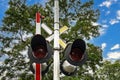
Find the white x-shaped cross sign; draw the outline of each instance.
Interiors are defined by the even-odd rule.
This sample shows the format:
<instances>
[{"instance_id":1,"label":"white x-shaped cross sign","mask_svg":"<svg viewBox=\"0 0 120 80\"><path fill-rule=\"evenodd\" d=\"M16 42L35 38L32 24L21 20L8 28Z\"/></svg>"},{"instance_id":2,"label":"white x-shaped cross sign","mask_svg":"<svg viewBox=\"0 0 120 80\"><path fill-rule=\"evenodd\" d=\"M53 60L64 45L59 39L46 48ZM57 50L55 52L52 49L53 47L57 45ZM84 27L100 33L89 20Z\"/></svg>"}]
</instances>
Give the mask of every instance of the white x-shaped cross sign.
<instances>
[{"instance_id":1,"label":"white x-shaped cross sign","mask_svg":"<svg viewBox=\"0 0 120 80\"><path fill-rule=\"evenodd\" d=\"M52 30L46 25L43 23L42 22L41 26L50 36L45 39L50 42L54 39L54 35ZM59 39L59 43L63 49L64 48L66 47L66 43L61 39ZM60 34L64 33L67 29L68 31L68 27L66 26L62 26L64 27L60 28Z\"/></svg>"}]
</instances>

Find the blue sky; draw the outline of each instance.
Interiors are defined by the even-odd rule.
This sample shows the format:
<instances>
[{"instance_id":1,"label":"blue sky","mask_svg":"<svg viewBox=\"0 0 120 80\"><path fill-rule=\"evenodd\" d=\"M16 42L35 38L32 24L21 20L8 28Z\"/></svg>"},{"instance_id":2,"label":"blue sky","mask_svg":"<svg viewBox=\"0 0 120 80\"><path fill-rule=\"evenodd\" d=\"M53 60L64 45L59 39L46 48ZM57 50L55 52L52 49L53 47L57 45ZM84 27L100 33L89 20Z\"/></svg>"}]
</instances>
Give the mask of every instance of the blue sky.
<instances>
[{"instance_id":1,"label":"blue sky","mask_svg":"<svg viewBox=\"0 0 120 80\"><path fill-rule=\"evenodd\" d=\"M103 55L105 59L113 60L120 59L120 36L119 38L120 34L120 0L94 0L95 2L93 3L95 3L94 7L99 9L100 11L100 17L98 23L95 24L101 24L102 26L102 28L100 30L101 35L97 38L91 40L91 42L95 44L96 45L101 46L101 47L103 50Z\"/></svg>"},{"instance_id":2,"label":"blue sky","mask_svg":"<svg viewBox=\"0 0 120 80\"><path fill-rule=\"evenodd\" d=\"M101 47L103 51L103 55L104 59L113 60L120 59L120 0L94 0L94 7L95 9L99 9L100 11L100 17L98 21L99 22L94 23L94 25L98 25L98 24L102 25L102 28L98 31L100 31L100 36L96 38L93 38L89 41L92 43L96 45L97 46ZM8 10L6 9L10 6L8 6L8 1L10 0L1 0L0 5L0 25L2 24L1 21L3 18L5 10ZM31 4L38 3L44 4L44 2L48 1L46 0L27 0L27 4Z\"/></svg>"}]
</instances>

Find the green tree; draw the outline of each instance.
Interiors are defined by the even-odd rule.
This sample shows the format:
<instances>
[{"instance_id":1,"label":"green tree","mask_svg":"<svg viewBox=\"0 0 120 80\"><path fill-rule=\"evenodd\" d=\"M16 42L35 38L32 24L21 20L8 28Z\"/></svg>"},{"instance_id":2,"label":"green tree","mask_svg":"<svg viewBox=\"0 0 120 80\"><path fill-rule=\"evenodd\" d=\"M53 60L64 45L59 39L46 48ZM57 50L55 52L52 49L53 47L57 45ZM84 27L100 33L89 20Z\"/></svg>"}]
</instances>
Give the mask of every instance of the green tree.
<instances>
[{"instance_id":1,"label":"green tree","mask_svg":"<svg viewBox=\"0 0 120 80\"><path fill-rule=\"evenodd\" d=\"M34 29L35 27L35 12L37 12L39 7L40 11L42 8L40 9L41 5L36 5L38 4L31 6L27 6L26 4L26 0L10 0L9 3L9 7L7 11L5 12L5 16L3 20L3 24L0 28L0 33L1 31L0 38L1 36L0 41L2 45L0 48L0 50L3 55L6 54L10 57L9 58L5 60L4 64L2 65L1 66L0 73L1 73L0 75L4 77L2 79L4 80L18 78L16 79L22 78L22 80L26 79L27 80L31 79L34 77L29 77L29 64L28 60L26 63L27 56L22 54L23 51L27 49L30 43L30 36L31 34L32 36L35 31ZM26 37L25 35L29 35L29 36ZM5 72L6 71L8 72Z\"/></svg>"},{"instance_id":2,"label":"green tree","mask_svg":"<svg viewBox=\"0 0 120 80\"><path fill-rule=\"evenodd\" d=\"M5 11L5 16L3 20L3 24L0 28L1 33L0 34L0 44L3 46L0 46L0 50L3 55L6 54L10 57L4 61L3 65L0 66L0 76L4 76L1 78L4 80L8 79L12 79L16 78L19 80L33 80L33 76L30 72L29 67L29 61L26 61L26 55L22 55L23 51L27 50L30 44L31 35L32 36L33 36L35 32L35 13L38 12L45 16L45 19L41 21L45 23L52 29L53 29L54 21L54 9L53 11L54 4L54 0L50 0L46 3L44 7L40 4L28 5L26 4L26 0L10 0L9 2L9 6L10 6L6 12ZM92 0L88 0L87 2L83 2L80 0L59 0L60 8L60 27L61 27L65 25L69 27L69 30L65 33L60 36L63 39L67 42L71 42L76 39L79 38L83 39L88 40L92 37L96 37L99 36L99 31L100 25L95 26L95 25L92 24L98 21L99 15L99 10L95 10L93 7L94 1ZM95 79L95 80L99 77L95 76L97 68L96 65L101 66L102 56L102 52L100 48L101 47L94 46L93 44L87 43L87 47L88 59L86 63L82 66L77 69L79 69L77 75L76 73L77 76L68 77L66 76L60 78L63 80L69 80L67 79L73 80L77 80L82 79L87 80L91 80ZM52 67L51 69L44 77L43 75L43 80L53 80L52 78L53 76L52 71ZM49 35L47 34L46 34L42 29L42 35L47 36ZM92 70L93 74L92 75L89 71L89 69ZM51 45L53 45L52 42ZM63 55L62 53L61 56Z\"/></svg>"},{"instance_id":3,"label":"green tree","mask_svg":"<svg viewBox=\"0 0 120 80\"><path fill-rule=\"evenodd\" d=\"M120 74L119 76L120 72L120 60L117 60L114 62L107 61L103 62L103 67L102 67L98 70L98 74L101 80L116 80L120 79Z\"/></svg>"}]
</instances>

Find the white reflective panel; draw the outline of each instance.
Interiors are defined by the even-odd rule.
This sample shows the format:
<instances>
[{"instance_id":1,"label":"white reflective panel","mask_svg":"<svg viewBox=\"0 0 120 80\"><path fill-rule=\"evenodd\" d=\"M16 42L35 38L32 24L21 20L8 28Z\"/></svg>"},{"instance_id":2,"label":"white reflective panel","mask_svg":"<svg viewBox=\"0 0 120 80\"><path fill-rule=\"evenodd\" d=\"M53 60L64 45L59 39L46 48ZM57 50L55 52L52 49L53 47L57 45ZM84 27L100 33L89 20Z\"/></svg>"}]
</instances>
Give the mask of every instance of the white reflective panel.
<instances>
[{"instance_id":1,"label":"white reflective panel","mask_svg":"<svg viewBox=\"0 0 120 80\"><path fill-rule=\"evenodd\" d=\"M50 42L54 39L54 34L50 36L45 39Z\"/></svg>"},{"instance_id":2,"label":"white reflective panel","mask_svg":"<svg viewBox=\"0 0 120 80\"><path fill-rule=\"evenodd\" d=\"M41 34L41 32L40 23L36 23L36 34Z\"/></svg>"},{"instance_id":3,"label":"white reflective panel","mask_svg":"<svg viewBox=\"0 0 120 80\"><path fill-rule=\"evenodd\" d=\"M42 63L41 66L43 68L41 68L43 72L47 67L48 66L47 63ZM32 63L33 69L35 70L36 63Z\"/></svg>"},{"instance_id":4,"label":"white reflective panel","mask_svg":"<svg viewBox=\"0 0 120 80\"><path fill-rule=\"evenodd\" d=\"M46 70L46 69L48 65L45 63L43 63L41 64L42 68L41 67L42 71Z\"/></svg>"},{"instance_id":5,"label":"white reflective panel","mask_svg":"<svg viewBox=\"0 0 120 80\"><path fill-rule=\"evenodd\" d=\"M68 61L64 61L63 64L63 68L65 71L70 73L75 71L76 67L77 66L71 65Z\"/></svg>"},{"instance_id":6,"label":"white reflective panel","mask_svg":"<svg viewBox=\"0 0 120 80\"><path fill-rule=\"evenodd\" d=\"M48 26L43 23L42 22L41 26L50 36L53 32Z\"/></svg>"},{"instance_id":7,"label":"white reflective panel","mask_svg":"<svg viewBox=\"0 0 120 80\"><path fill-rule=\"evenodd\" d=\"M36 63L32 63L33 69L35 70Z\"/></svg>"}]
</instances>

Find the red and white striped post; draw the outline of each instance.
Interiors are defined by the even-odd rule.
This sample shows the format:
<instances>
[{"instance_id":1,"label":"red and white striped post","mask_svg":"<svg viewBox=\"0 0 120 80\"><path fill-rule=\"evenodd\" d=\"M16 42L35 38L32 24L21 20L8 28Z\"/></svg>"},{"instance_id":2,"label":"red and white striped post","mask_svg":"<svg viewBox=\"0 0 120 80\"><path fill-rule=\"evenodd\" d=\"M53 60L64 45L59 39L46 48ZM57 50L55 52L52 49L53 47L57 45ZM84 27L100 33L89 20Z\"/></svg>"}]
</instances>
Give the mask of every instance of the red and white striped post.
<instances>
[{"instance_id":1,"label":"red and white striped post","mask_svg":"<svg viewBox=\"0 0 120 80\"><path fill-rule=\"evenodd\" d=\"M36 34L41 34L41 15L38 11L36 14Z\"/></svg>"},{"instance_id":2,"label":"red and white striped post","mask_svg":"<svg viewBox=\"0 0 120 80\"><path fill-rule=\"evenodd\" d=\"M39 12L37 12L36 15L36 35L39 34L41 34L41 16ZM35 80L41 80L42 79L41 75L42 77L41 72L41 64L37 63L35 63Z\"/></svg>"},{"instance_id":3,"label":"red and white striped post","mask_svg":"<svg viewBox=\"0 0 120 80\"><path fill-rule=\"evenodd\" d=\"M35 80L41 80L42 79L41 72L41 64L37 63L36 63L35 67L36 65L35 70Z\"/></svg>"}]
</instances>

